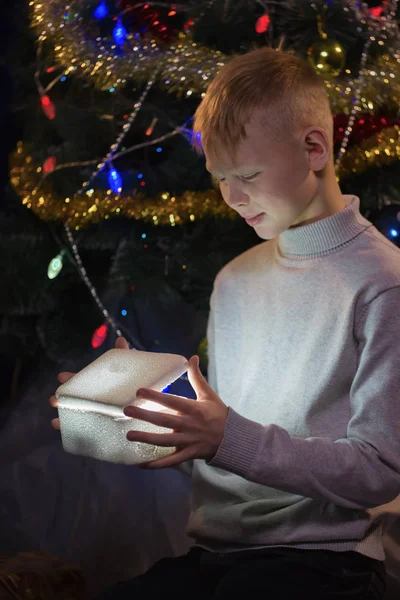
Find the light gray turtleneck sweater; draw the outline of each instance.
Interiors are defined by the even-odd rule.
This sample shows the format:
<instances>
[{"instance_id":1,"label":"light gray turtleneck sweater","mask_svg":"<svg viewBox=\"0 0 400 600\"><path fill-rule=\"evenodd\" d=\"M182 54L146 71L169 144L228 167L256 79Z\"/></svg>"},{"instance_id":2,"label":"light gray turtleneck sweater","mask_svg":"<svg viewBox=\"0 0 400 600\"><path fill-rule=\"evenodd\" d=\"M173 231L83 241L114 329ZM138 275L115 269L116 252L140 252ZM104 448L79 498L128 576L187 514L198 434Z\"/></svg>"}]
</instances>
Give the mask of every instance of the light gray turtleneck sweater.
<instances>
[{"instance_id":1,"label":"light gray turtleneck sweater","mask_svg":"<svg viewBox=\"0 0 400 600\"><path fill-rule=\"evenodd\" d=\"M367 510L391 501L400 494L400 251L360 214L359 198L345 195L346 208L334 215L314 223L287 230L277 238L259 244L234 259L222 269L215 280L208 326L209 382L229 408L224 438L214 458L209 462L198 460L181 466L192 474L192 503L187 532L197 545L219 552L270 546L286 546L306 549L353 550L379 560L385 559L381 538L386 524L385 515L376 518Z\"/></svg>"}]
</instances>

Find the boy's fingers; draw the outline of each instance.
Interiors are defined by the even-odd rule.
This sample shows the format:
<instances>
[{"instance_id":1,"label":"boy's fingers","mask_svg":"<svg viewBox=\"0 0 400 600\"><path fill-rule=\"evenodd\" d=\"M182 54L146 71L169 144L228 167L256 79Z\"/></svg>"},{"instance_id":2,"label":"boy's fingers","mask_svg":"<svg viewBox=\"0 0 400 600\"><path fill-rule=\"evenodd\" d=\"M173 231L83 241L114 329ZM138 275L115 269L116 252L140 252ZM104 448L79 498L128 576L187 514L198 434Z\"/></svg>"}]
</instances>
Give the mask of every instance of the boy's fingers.
<instances>
[{"instance_id":1,"label":"boy's fingers","mask_svg":"<svg viewBox=\"0 0 400 600\"><path fill-rule=\"evenodd\" d=\"M54 395L49 398L49 404L53 407L58 407L58 403L57 399L55 395Z\"/></svg>"},{"instance_id":2,"label":"boy's fingers","mask_svg":"<svg viewBox=\"0 0 400 600\"><path fill-rule=\"evenodd\" d=\"M65 383L75 375L75 373L66 372L62 372L57 375L57 377L60 383Z\"/></svg>"},{"instance_id":3,"label":"boy's fingers","mask_svg":"<svg viewBox=\"0 0 400 600\"><path fill-rule=\"evenodd\" d=\"M65 383L75 375L75 373L66 372L62 372L57 375L57 380L61 383ZM52 395L49 399L49 404L53 407L58 407L58 403L57 399L55 395ZM58 422L58 419L54 420ZM59 429L59 426L55 428Z\"/></svg>"},{"instance_id":4,"label":"boy's fingers","mask_svg":"<svg viewBox=\"0 0 400 600\"><path fill-rule=\"evenodd\" d=\"M129 349L129 346L125 338L123 337L118 337L115 343L115 348L120 349Z\"/></svg>"},{"instance_id":5,"label":"boy's fingers","mask_svg":"<svg viewBox=\"0 0 400 600\"><path fill-rule=\"evenodd\" d=\"M60 419L58 418L56 418L51 421L51 423L52 427L56 430L60 430Z\"/></svg>"}]
</instances>

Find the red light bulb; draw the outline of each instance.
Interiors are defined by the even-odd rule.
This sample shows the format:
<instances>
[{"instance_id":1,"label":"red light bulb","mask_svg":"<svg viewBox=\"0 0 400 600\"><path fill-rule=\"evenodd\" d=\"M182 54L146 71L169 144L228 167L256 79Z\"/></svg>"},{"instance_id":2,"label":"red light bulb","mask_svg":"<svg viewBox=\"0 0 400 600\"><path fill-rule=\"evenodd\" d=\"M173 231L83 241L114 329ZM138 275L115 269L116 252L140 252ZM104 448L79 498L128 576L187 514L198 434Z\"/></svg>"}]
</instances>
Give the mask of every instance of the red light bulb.
<instances>
[{"instance_id":1,"label":"red light bulb","mask_svg":"<svg viewBox=\"0 0 400 600\"><path fill-rule=\"evenodd\" d=\"M54 156L50 156L44 161L43 166L43 173L48 174L55 170L56 164L56 157Z\"/></svg>"},{"instance_id":2,"label":"red light bulb","mask_svg":"<svg viewBox=\"0 0 400 600\"><path fill-rule=\"evenodd\" d=\"M257 33L264 33L266 32L268 28L270 23L270 19L269 15L265 14L258 18L255 27L255 29Z\"/></svg>"},{"instance_id":3,"label":"red light bulb","mask_svg":"<svg viewBox=\"0 0 400 600\"><path fill-rule=\"evenodd\" d=\"M55 117L56 113L54 104L51 100L48 95L43 95L41 98L41 103L43 111L47 117L52 121Z\"/></svg>"},{"instance_id":4,"label":"red light bulb","mask_svg":"<svg viewBox=\"0 0 400 600\"><path fill-rule=\"evenodd\" d=\"M95 330L95 331L92 337L92 342L91 340L92 347L96 349L97 348L101 346L103 344L107 337L108 331L108 325L104 324Z\"/></svg>"}]
</instances>

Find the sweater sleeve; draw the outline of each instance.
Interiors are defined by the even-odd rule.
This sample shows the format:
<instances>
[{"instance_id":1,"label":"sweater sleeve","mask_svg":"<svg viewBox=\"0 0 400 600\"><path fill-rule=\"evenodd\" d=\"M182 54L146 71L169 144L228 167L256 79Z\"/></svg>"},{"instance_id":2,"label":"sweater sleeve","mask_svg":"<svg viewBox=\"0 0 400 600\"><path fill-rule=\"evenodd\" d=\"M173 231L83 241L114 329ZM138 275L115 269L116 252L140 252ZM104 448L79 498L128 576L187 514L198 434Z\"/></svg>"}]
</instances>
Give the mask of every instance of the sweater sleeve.
<instances>
[{"instance_id":1,"label":"sweater sleeve","mask_svg":"<svg viewBox=\"0 0 400 600\"><path fill-rule=\"evenodd\" d=\"M350 417L345 438L336 440L318 437L304 438L290 436L286 430L274 424L265 426L245 418L230 408L222 442L216 454L207 464L236 474L250 481L322 501L330 501L340 506L357 509L368 509L390 502L400 493L400 287L396 286L381 293L364 307L355 325L355 336L359 352L358 366L350 391Z\"/></svg>"}]
</instances>

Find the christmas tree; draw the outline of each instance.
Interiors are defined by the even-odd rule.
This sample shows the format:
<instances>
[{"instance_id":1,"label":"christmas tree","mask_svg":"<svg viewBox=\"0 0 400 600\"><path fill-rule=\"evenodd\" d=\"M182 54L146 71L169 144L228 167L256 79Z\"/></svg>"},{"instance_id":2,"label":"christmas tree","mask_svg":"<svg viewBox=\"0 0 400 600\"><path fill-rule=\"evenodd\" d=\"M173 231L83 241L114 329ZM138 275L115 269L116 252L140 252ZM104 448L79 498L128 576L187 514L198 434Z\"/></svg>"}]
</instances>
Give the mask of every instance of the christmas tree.
<instances>
[{"instance_id":1,"label":"christmas tree","mask_svg":"<svg viewBox=\"0 0 400 600\"><path fill-rule=\"evenodd\" d=\"M396 245L400 240L399 153L400 58L397 2L310 1L226 0L136 3L124 0L31 0L26 11L14 5L15 39L7 59L14 83L13 111L16 124L15 143L11 153L8 211L2 220L3 281L1 301L3 353L33 358L40 352L57 364L89 351L91 358L113 345L117 335L124 335L133 348L201 355L203 367L207 366L205 334L212 284L217 273L230 259L262 240L222 201L217 185L206 170L204 158L191 148L193 114L214 75L233 56L264 45L283 48L307 59L324 80L334 115L335 166L342 191L360 196L362 212Z\"/></svg>"},{"instance_id":2,"label":"christmas tree","mask_svg":"<svg viewBox=\"0 0 400 600\"><path fill-rule=\"evenodd\" d=\"M11 145L3 135L3 145L10 149L9 180L1 211L0 355L7 361L10 384L0 404L1 452L0 555L45 550L80 566L93 594L122 579L134 578L164 556L186 552L188 539L184 532L189 506L184 473L162 468L157 474L65 453L49 422L56 414L46 401L57 386L56 374L63 370L76 371L113 346L117 335L124 334L133 348L200 356L203 370L207 368L206 326L214 277L229 260L263 240L223 202L217 185L205 168L204 157L192 150L192 118L197 106L220 67L236 55L264 45L291 51L309 61L324 81L334 116L334 147L337 176L343 192L360 196L362 213L392 242L399 246L400 230L399 156L400 61L397 1L359 3L348 0L182 0L176 3L113 0L13 0L5 12L9 45L3 67L3 102L10 98L10 115L3 128L12 131ZM396 538L388 540L386 569L397 583L391 597L398 598L399 544ZM59 580L57 563L48 558L30 572L31 587L41 585L40 571ZM175 393L191 397L191 386L184 379L175 382Z\"/></svg>"}]
</instances>

